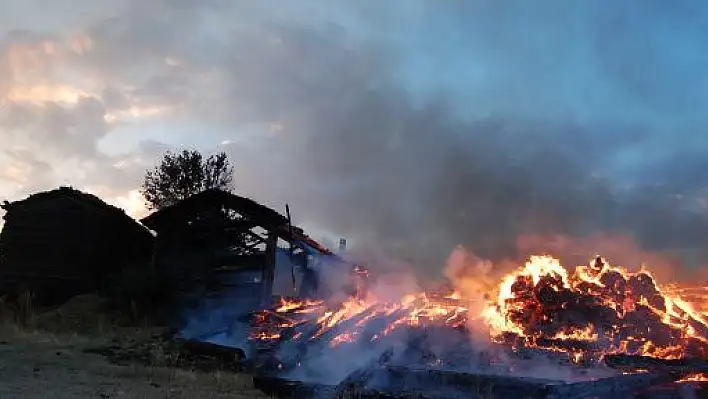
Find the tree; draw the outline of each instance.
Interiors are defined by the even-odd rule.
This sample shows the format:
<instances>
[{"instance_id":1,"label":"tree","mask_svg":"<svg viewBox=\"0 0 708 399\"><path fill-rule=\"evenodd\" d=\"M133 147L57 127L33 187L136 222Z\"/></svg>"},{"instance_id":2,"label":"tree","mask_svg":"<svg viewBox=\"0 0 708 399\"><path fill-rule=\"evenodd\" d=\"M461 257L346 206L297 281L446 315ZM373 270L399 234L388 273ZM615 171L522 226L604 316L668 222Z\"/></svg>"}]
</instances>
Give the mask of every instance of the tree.
<instances>
[{"instance_id":1,"label":"tree","mask_svg":"<svg viewBox=\"0 0 708 399\"><path fill-rule=\"evenodd\" d=\"M209 189L221 189L227 191L232 191L233 168L224 152L212 155L205 159L199 151L193 150L183 150L182 152L176 153L168 151L164 156L160 164L153 169L147 171L142 186L141 192L151 210L158 210L172 205L193 195Z\"/></svg>"}]
</instances>

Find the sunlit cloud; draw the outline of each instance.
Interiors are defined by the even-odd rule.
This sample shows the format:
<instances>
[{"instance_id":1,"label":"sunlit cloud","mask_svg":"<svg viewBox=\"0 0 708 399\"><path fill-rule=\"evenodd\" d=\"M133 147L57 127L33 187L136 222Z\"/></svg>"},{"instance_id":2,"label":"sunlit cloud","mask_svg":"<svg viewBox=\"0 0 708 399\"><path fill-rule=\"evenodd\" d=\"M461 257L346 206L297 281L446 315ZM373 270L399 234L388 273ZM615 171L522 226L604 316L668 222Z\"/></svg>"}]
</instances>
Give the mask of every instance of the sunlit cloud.
<instances>
[{"instance_id":1,"label":"sunlit cloud","mask_svg":"<svg viewBox=\"0 0 708 399\"><path fill-rule=\"evenodd\" d=\"M144 199L140 193L136 188L135 190L131 190L125 195L118 196L113 199L109 198L108 201L113 203L112 204L125 210L128 215L136 219L140 219L148 215L149 211L146 206Z\"/></svg>"},{"instance_id":2,"label":"sunlit cloud","mask_svg":"<svg viewBox=\"0 0 708 399\"><path fill-rule=\"evenodd\" d=\"M25 164L17 163L13 163L0 168L0 179L8 181L14 184L18 188L22 188L24 184L28 182L30 176L29 171L29 166Z\"/></svg>"},{"instance_id":3,"label":"sunlit cloud","mask_svg":"<svg viewBox=\"0 0 708 399\"><path fill-rule=\"evenodd\" d=\"M85 91L78 88L67 85L59 84L38 84L31 86L12 85L4 98L8 101L41 105L48 102L70 104L75 104L83 97L92 97L92 95Z\"/></svg>"},{"instance_id":4,"label":"sunlit cloud","mask_svg":"<svg viewBox=\"0 0 708 399\"><path fill-rule=\"evenodd\" d=\"M146 106L132 105L126 109L119 109L110 111L104 115L106 122L112 123L118 121L134 121L143 118L148 118L163 115L170 111L170 107L164 106Z\"/></svg>"}]
</instances>

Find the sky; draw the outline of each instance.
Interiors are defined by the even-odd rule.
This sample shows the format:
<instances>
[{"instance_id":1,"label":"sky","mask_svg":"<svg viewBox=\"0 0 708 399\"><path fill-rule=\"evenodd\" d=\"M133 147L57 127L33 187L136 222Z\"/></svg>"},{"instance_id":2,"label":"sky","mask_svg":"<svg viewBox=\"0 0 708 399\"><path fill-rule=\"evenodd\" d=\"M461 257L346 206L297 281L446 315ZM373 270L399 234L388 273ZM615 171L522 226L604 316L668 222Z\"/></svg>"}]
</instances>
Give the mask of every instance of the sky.
<instances>
[{"instance_id":1,"label":"sky","mask_svg":"<svg viewBox=\"0 0 708 399\"><path fill-rule=\"evenodd\" d=\"M0 0L0 199L18 200L33 192L68 184L96 194L138 218L146 214L138 190L143 174L168 149L194 148L205 152L226 151L234 163L236 191L283 211L288 202L296 222L308 228L316 238L344 236L422 264L433 264L460 243L487 257L507 256L527 234L628 234L643 248L660 251L684 248L700 254L708 233L706 206L708 128L708 3L697 1L640 1L406 0L339 2L320 0L65 0L60 2Z\"/></svg>"}]
</instances>

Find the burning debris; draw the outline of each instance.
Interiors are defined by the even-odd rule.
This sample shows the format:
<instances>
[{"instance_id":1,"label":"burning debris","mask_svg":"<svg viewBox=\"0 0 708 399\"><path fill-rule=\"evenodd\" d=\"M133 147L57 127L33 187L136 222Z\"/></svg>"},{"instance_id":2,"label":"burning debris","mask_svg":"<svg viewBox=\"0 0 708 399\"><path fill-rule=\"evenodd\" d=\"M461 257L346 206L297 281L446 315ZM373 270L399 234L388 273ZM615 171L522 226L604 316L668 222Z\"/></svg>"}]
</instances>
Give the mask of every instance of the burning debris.
<instances>
[{"instance_id":1,"label":"burning debris","mask_svg":"<svg viewBox=\"0 0 708 399\"><path fill-rule=\"evenodd\" d=\"M574 361L585 357L598 359L607 354L644 355L659 358L702 358L708 356L708 324L702 315L679 297L663 293L648 270L632 273L610 265L598 256L589 266L579 266L571 275L554 257L534 256L523 267L504 277L493 300L485 307L481 315L470 315L466 301L456 292L425 292L405 297L396 302L380 302L371 296L355 296L335 305L319 300L290 300L283 298L272 308L257 312L251 339L263 343L285 338L289 341L325 341L331 349L344 343L373 342L401 328L429 328L435 326L465 331L472 320L480 320L490 329L492 341L516 348L543 348L553 351L567 352Z\"/></svg>"},{"instance_id":2,"label":"burning debris","mask_svg":"<svg viewBox=\"0 0 708 399\"><path fill-rule=\"evenodd\" d=\"M375 378L379 388L384 387L380 379L396 370L447 373L515 379L554 374L554 384L566 384L552 392L576 392L569 396L584 397L573 389L605 394L615 390L623 376L633 378L631 383L639 386L664 382L695 383L708 379L708 362L703 361L708 355L708 324L702 314L675 293L676 288L663 290L647 269L635 273L609 265L601 256L571 272L550 256L532 256L525 265L503 277L481 311L460 294L452 290L428 291L406 296L397 301L380 301L370 290L361 290L345 300L335 302L319 299L279 298L272 307L253 313L250 341L266 361L260 364L278 376L334 385L354 379L355 385L370 386ZM489 335L480 340L480 325L487 329ZM587 386L601 387L595 392Z\"/></svg>"},{"instance_id":3,"label":"burning debris","mask_svg":"<svg viewBox=\"0 0 708 399\"><path fill-rule=\"evenodd\" d=\"M705 358L708 354L708 325L704 317L679 297L663 293L648 270L632 273L620 268L611 266L598 256L589 266L580 266L570 275L555 259L548 257L533 257L524 267L506 276L501 283L496 301L485 309L484 318L491 329L495 340L518 346L537 346L571 352L585 356L599 357L606 354L615 353L643 355L661 358Z\"/></svg>"},{"instance_id":4,"label":"burning debris","mask_svg":"<svg viewBox=\"0 0 708 399\"><path fill-rule=\"evenodd\" d=\"M351 343L364 339L371 342L376 341L402 327L420 327L445 326L455 329L464 327L466 321L467 311L459 299L452 294L445 296L427 293L405 297L400 302L390 303L370 302L363 299L354 297L332 308L320 300L291 301L281 298L277 307L257 313L253 338L263 342L286 337L290 340L326 340L329 347L333 348L344 343ZM380 326L374 329L373 325Z\"/></svg>"}]
</instances>

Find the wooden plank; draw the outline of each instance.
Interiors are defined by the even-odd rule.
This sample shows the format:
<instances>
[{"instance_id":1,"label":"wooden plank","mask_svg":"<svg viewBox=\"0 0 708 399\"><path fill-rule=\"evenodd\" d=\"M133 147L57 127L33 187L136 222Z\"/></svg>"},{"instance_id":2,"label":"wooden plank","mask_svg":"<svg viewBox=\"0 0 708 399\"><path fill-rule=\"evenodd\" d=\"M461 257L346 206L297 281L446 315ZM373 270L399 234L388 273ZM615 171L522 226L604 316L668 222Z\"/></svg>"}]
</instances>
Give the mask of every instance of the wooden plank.
<instances>
[{"instance_id":1,"label":"wooden plank","mask_svg":"<svg viewBox=\"0 0 708 399\"><path fill-rule=\"evenodd\" d=\"M179 345L182 352L203 355L213 357L227 363L241 363L245 358L245 353L243 349L234 347L230 347L202 341L190 339L188 340L184 340L176 339L175 342Z\"/></svg>"},{"instance_id":2,"label":"wooden plank","mask_svg":"<svg viewBox=\"0 0 708 399\"><path fill-rule=\"evenodd\" d=\"M644 356L634 355L606 355L604 358L604 363L613 368L626 371L647 370L655 372L680 374L708 372L708 360L700 359L662 359Z\"/></svg>"},{"instance_id":3,"label":"wooden plank","mask_svg":"<svg viewBox=\"0 0 708 399\"><path fill-rule=\"evenodd\" d=\"M450 399L499 399L517 398L534 399L549 398L558 399L623 398L654 385L670 381L669 377L649 374L621 375L593 380L566 383L558 381L510 376L473 374L436 370L381 367L364 372L358 371L358 376L364 376L364 380L357 383L356 377L348 379L346 386L334 386L296 381L272 376L257 376L254 380L257 388L274 397L281 398L318 399L333 398Z\"/></svg>"},{"instance_id":4,"label":"wooden plank","mask_svg":"<svg viewBox=\"0 0 708 399\"><path fill-rule=\"evenodd\" d=\"M281 398L314 399L335 398L332 394L334 387L321 384L310 384L292 380L269 376L256 376L254 379L254 387L260 390L272 398Z\"/></svg>"},{"instance_id":5,"label":"wooden plank","mask_svg":"<svg viewBox=\"0 0 708 399\"><path fill-rule=\"evenodd\" d=\"M274 228L273 230L268 231L265 256L266 256L263 278L263 285L262 302L265 303L269 301L272 295L273 284L275 276L277 247L278 235Z\"/></svg>"}]
</instances>

